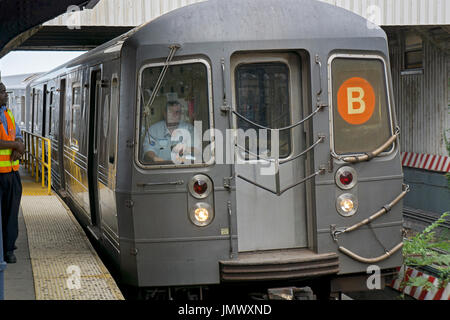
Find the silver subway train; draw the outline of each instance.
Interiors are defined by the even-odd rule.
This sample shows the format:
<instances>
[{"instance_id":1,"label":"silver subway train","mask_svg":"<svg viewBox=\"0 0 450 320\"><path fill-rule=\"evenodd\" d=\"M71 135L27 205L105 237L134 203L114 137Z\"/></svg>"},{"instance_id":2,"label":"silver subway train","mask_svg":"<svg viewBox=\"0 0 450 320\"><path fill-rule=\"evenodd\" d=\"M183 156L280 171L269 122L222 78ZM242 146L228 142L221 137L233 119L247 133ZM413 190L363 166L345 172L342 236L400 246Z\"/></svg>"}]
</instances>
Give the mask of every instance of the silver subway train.
<instances>
[{"instance_id":1,"label":"silver subway train","mask_svg":"<svg viewBox=\"0 0 450 320\"><path fill-rule=\"evenodd\" d=\"M152 294L175 295L183 290L205 294L204 289L229 288L239 293L250 287L262 289L309 285L321 295L367 285L368 270L379 269L381 278L402 264L402 199L409 189L404 185L398 140L399 130L395 116L387 39L383 30L359 16L340 8L314 0L210 0L175 10L129 32L33 80L30 84L25 123L28 131L50 138L52 142L52 184L116 267L121 283Z\"/></svg>"}]
</instances>

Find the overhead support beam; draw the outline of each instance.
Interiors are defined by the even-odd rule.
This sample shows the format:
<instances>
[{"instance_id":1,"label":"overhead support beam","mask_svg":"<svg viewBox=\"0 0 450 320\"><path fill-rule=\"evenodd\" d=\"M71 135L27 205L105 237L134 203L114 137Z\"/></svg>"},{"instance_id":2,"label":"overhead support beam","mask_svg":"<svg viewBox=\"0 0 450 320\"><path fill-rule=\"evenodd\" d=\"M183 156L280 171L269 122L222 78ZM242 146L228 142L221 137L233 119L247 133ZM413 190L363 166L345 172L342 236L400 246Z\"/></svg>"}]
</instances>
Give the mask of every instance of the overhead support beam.
<instances>
[{"instance_id":1,"label":"overhead support beam","mask_svg":"<svg viewBox=\"0 0 450 320\"><path fill-rule=\"evenodd\" d=\"M53 26L43 25L39 32L30 37L25 41L15 48L15 50L51 50L57 51L61 50L65 51L70 50L89 50L94 48L129 31L134 27L130 26L128 27L122 26L83 26L82 28L70 30L63 26Z\"/></svg>"},{"instance_id":2,"label":"overhead support beam","mask_svg":"<svg viewBox=\"0 0 450 320\"><path fill-rule=\"evenodd\" d=\"M38 31L41 24L66 12L70 6L77 5L81 10L84 8L93 8L100 0L12 0L0 0L0 58L13 50L27 39Z\"/></svg>"}]
</instances>

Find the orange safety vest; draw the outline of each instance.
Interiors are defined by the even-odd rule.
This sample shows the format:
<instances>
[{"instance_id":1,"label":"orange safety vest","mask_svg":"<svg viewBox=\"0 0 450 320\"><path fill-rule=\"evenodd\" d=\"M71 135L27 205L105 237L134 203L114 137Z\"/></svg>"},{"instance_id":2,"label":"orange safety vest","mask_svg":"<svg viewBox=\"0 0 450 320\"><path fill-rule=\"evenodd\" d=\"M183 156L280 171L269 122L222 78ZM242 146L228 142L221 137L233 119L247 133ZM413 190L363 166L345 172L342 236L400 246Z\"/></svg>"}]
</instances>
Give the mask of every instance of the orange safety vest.
<instances>
[{"instance_id":1,"label":"orange safety vest","mask_svg":"<svg viewBox=\"0 0 450 320\"><path fill-rule=\"evenodd\" d=\"M12 162L11 159L12 149L0 149L0 173L8 173L12 171L19 171L19 160ZM15 121L12 112L8 109L4 112L7 120L7 127L9 132L5 132L4 126L0 121L0 140L15 141L16 131L15 125Z\"/></svg>"}]
</instances>

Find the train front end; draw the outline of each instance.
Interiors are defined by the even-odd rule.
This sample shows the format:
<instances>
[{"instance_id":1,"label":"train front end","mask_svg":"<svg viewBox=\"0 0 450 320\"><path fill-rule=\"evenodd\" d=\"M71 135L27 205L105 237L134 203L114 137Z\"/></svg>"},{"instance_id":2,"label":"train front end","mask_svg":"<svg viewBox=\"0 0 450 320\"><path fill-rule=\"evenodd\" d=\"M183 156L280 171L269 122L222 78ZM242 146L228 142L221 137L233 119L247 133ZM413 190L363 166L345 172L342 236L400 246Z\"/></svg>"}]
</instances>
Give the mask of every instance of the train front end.
<instances>
[{"instance_id":1,"label":"train front end","mask_svg":"<svg viewBox=\"0 0 450 320\"><path fill-rule=\"evenodd\" d=\"M389 55L385 33L359 16L321 2L306 0L253 0L243 1L207 1L174 11L141 28L123 44L121 74L121 107L135 101L134 108L121 108L121 131L119 161L124 167L118 174L118 199L124 203L119 220L122 273L126 282L139 287L177 287L248 284L266 288L302 285L311 281L322 284L332 282L332 290L345 291L351 286L365 289L370 270L378 270L380 275L389 273L402 262L402 199L408 190L404 185L390 76Z\"/></svg>"}]
</instances>

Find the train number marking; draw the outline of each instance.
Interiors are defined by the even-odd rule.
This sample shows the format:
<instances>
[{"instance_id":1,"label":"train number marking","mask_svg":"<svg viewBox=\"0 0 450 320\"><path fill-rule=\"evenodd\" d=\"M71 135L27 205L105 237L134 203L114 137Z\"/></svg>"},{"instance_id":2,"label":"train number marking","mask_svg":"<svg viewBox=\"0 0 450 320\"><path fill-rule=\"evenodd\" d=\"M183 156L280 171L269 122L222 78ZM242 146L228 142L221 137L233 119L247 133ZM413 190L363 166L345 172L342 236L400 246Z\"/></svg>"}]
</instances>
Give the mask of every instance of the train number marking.
<instances>
[{"instance_id":1,"label":"train number marking","mask_svg":"<svg viewBox=\"0 0 450 320\"><path fill-rule=\"evenodd\" d=\"M366 123L372 116L375 108L375 95L373 87L366 79L358 77L352 77L354 78L347 79L341 86L338 91L337 99L338 103L338 112L345 121L353 125L358 125Z\"/></svg>"}]
</instances>

